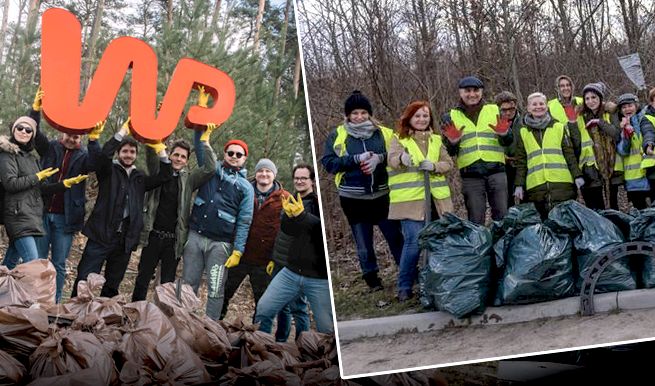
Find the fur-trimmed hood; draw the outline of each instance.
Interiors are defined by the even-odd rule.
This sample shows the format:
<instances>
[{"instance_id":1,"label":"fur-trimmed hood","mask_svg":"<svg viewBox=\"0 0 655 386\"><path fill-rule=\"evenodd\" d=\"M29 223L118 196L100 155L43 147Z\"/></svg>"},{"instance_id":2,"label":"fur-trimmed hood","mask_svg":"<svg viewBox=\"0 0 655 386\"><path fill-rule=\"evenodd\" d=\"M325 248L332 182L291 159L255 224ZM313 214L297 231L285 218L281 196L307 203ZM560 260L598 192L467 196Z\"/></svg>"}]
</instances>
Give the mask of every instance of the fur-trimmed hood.
<instances>
[{"instance_id":1,"label":"fur-trimmed hood","mask_svg":"<svg viewBox=\"0 0 655 386\"><path fill-rule=\"evenodd\" d=\"M8 137L4 135L0 135L0 152L4 152L12 154L18 154L19 150L20 150L19 146L15 144L10 141L9 137Z\"/></svg>"}]
</instances>

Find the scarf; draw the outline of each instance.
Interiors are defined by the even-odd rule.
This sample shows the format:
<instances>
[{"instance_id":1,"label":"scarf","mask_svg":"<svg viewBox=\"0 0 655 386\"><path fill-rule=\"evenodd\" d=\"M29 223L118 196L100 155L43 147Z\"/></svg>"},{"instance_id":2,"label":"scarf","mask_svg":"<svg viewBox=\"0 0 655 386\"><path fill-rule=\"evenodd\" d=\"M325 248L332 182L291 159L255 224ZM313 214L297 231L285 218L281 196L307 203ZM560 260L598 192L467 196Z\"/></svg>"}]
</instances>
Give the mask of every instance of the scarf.
<instances>
[{"instance_id":1,"label":"scarf","mask_svg":"<svg viewBox=\"0 0 655 386\"><path fill-rule=\"evenodd\" d=\"M368 139L379 129L369 119L359 124L357 124L347 121L345 123L345 128L348 134L353 137L359 139Z\"/></svg>"},{"instance_id":2,"label":"scarf","mask_svg":"<svg viewBox=\"0 0 655 386\"><path fill-rule=\"evenodd\" d=\"M536 129L540 130L544 130L548 125L552 119L551 115L547 112L543 117L539 118L534 117L529 113L524 116L524 122L526 126Z\"/></svg>"},{"instance_id":3,"label":"scarf","mask_svg":"<svg viewBox=\"0 0 655 386\"><path fill-rule=\"evenodd\" d=\"M12 134L10 138L10 142L17 145L21 150L25 152L29 152L33 150L34 148L34 134L28 143L24 144L18 142Z\"/></svg>"}]
</instances>

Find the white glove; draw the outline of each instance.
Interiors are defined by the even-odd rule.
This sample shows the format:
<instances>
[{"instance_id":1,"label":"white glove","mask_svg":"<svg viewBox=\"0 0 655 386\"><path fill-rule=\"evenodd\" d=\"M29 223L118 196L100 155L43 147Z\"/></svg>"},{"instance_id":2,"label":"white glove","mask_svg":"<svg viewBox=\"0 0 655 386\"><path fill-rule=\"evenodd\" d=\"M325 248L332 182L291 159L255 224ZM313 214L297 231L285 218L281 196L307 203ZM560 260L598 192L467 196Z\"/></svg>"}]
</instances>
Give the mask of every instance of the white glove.
<instances>
[{"instance_id":1,"label":"white glove","mask_svg":"<svg viewBox=\"0 0 655 386\"><path fill-rule=\"evenodd\" d=\"M524 196L524 191L522 186L517 186L515 189L514 193L514 197L520 200L523 200Z\"/></svg>"},{"instance_id":2,"label":"white glove","mask_svg":"<svg viewBox=\"0 0 655 386\"><path fill-rule=\"evenodd\" d=\"M579 177L575 179L575 184L577 187L579 189L583 187L585 183L584 179L581 177Z\"/></svg>"},{"instance_id":3,"label":"white glove","mask_svg":"<svg viewBox=\"0 0 655 386\"><path fill-rule=\"evenodd\" d=\"M435 167L434 163L429 160L424 160L419 163L418 170L423 171L428 171L430 172L434 170L436 168Z\"/></svg>"},{"instance_id":4,"label":"white glove","mask_svg":"<svg viewBox=\"0 0 655 386\"><path fill-rule=\"evenodd\" d=\"M379 163L380 164L383 160L383 156L379 154L375 154L371 153L373 155L364 161L360 161L360 169L366 174L372 174L375 169Z\"/></svg>"},{"instance_id":5,"label":"white glove","mask_svg":"<svg viewBox=\"0 0 655 386\"><path fill-rule=\"evenodd\" d=\"M360 164L372 157L373 152L368 151L363 153L357 154L353 156L355 162Z\"/></svg>"},{"instance_id":6,"label":"white glove","mask_svg":"<svg viewBox=\"0 0 655 386\"><path fill-rule=\"evenodd\" d=\"M405 152L403 152L400 157L401 164L408 167L411 166L412 166L412 160L411 155Z\"/></svg>"}]
</instances>

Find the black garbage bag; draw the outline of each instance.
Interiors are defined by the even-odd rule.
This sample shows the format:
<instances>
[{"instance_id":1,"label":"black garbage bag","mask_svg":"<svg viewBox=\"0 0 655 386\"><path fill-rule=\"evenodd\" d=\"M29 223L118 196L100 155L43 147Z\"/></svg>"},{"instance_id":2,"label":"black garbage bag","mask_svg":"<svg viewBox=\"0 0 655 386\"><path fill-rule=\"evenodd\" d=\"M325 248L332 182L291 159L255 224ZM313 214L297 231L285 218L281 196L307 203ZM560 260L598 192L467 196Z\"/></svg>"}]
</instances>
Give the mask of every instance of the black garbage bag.
<instances>
[{"instance_id":1,"label":"black garbage bag","mask_svg":"<svg viewBox=\"0 0 655 386\"><path fill-rule=\"evenodd\" d=\"M459 218L453 214L447 213L441 218L431 223L423 229L419 235L419 246L429 252L426 264L421 270L419 277L421 303L426 307L437 307L460 318L477 311L483 311L490 282L491 254L491 233L484 227Z\"/></svg>"},{"instance_id":2,"label":"black garbage bag","mask_svg":"<svg viewBox=\"0 0 655 386\"><path fill-rule=\"evenodd\" d=\"M556 232L570 235L573 239L574 256L576 260L574 267L577 271L576 288L580 289L585 276L595 260L604 253L625 241L620 231L611 221L592 210L573 200L569 200L556 206L549 214L546 224ZM608 266L597 280L595 288L596 293L636 289L636 281L628 265L628 259L624 258L616 261Z\"/></svg>"},{"instance_id":3,"label":"black garbage bag","mask_svg":"<svg viewBox=\"0 0 655 386\"><path fill-rule=\"evenodd\" d=\"M641 211L630 223L630 239L633 241L642 241L655 242L655 208L648 208ZM639 268L641 283L645 288L651 288L655 287L655 259L652 257L644 257L641 261L642 264Z\"/></svg>"},{"instance_id":4,"label":"black garbage bag","mask_svg":"<svg viewBox=\"0 0 655 386\"><path fill-rule=\"evenodd\" d=\"M505 258L512 239L523 229L529 226L542 223L540 215L533 203L525 203L511 207L504 218L495 225L496 229L492 226L492 230L496 236L494 239L494 254L497 267L503 267L505 263Z\"/></svg>"},{"instance_id":5,"label":"black garbage bag","mask_svg":"<svg viewBox=\"0 0 655 386\"><path fill-rule=\"evenodd\" d=\"M571 238L565 234L558 234L543 224L536 224L522 229L511 241L507 250L505 271L498 287L498 298L502 304L523 304L556 299L572 295L575 289L574 284L572 251L573 251Z\"/></svg>"},{"instance_id":6,"label":"black garbage bag","mask_svg":"<svg viewBox=\"0 0 655 386\"><path fill-rule=\"evenodd\" d=\"M611 221L621 232L625 240L630 240L630 236L631 230L630 223L635 217L639 215L638 210L634 209L630 213L626 213L612 209L603 210L599 211L601 215Z\"/></svg>"}]
</instances>

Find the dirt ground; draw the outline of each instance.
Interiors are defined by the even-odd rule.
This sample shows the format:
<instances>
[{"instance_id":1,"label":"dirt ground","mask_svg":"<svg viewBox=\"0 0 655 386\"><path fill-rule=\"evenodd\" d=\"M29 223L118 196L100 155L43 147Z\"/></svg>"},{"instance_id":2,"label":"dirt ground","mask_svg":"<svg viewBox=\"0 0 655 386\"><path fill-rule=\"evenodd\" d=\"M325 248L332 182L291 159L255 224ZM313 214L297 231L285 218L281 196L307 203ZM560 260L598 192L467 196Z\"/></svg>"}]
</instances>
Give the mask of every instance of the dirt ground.
<instances>
[{"instance_id":1,"label":"dirt ground","mask_svg":"<svg viewBox=\"0 0 655 386\"><path fill-rule=\"evenodd\" d=\"M626 311L610 314L598 314L588 317L575 316L537 320L523 323L491 326L475 326L459 328L451 328L429 333L408 333L376 338L370 338L348 342L342 342L340 348L345 375L350 375L434 365L537 352L647 338L655 336L655 309L634 311Z\"/></svg>"}]
</instances>

